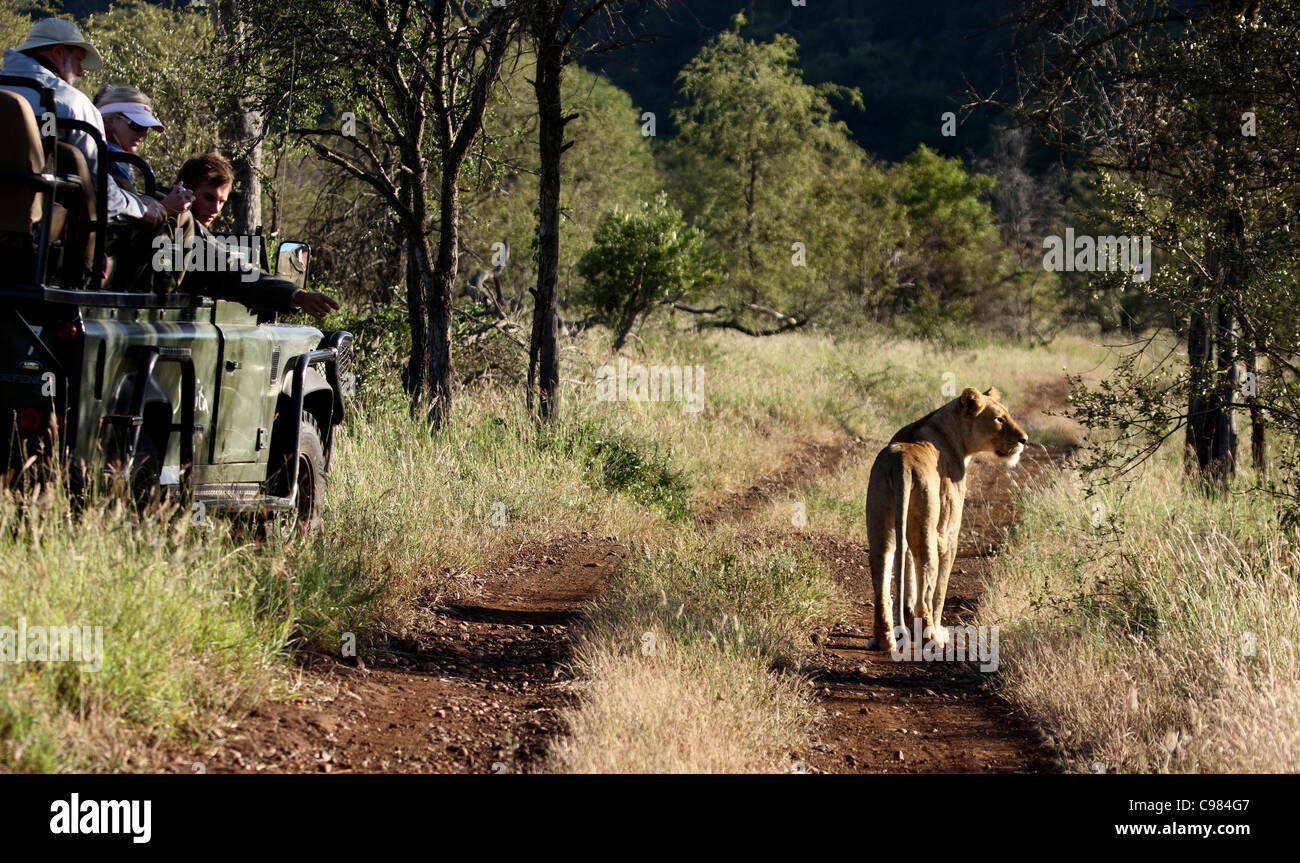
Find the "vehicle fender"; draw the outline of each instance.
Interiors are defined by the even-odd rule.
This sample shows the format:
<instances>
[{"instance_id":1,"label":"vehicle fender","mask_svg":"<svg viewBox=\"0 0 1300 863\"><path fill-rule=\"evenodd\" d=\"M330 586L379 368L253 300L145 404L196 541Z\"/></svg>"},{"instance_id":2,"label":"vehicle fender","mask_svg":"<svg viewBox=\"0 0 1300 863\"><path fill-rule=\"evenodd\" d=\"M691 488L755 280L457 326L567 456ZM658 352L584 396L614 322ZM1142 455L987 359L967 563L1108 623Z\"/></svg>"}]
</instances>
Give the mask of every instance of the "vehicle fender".
<instances>
[{"instance_id":1,"label":"vehicle fender","mask_svg":"<svg viewBox=\"0 0 1300 863\"><path fill-rule=\"evenodd\" d=\"M320 366L311 366L305 371L303 383L304 394L303 409L314 418L322 433L327 469L332 451L332 427L339 421L335 410L336 392L322 373ZM299 418L292 415L293 373L285 373L280 388L280 393L276 408L277 415L272 435L272 452L287 454Z\"/></svg>"},{"instance_id":2,"label":"vehicle fender","mask_svg":"<svg viewBox=\"0 0 1300 863\"><path fill-rule=\"evenodd\" d=\"M131 401L139 372L133 369L120 376L114 383L105 401L105 413L126 413L132 409ZM146 383L145 405L160 404L172 405L172 397L159 384L152 374Z\"/></svg>"},{"instance_id":3,"label":"vehicle fender","mask_svg":"<svg viewBox=\"0 0 1300 863\"><path fill-rule=\"evenodd\" d=\"M145 422L144 432L153 437L160 449L164 451L169 433L168 428L171 424L174 411L173 399L159 384L155 377L151 375L146 383L143 415ZM114 382L104 402L104 414L126 414L132 411L132 399L139 371L134 369L119 376Z\"/></svg>"}]
</instances>

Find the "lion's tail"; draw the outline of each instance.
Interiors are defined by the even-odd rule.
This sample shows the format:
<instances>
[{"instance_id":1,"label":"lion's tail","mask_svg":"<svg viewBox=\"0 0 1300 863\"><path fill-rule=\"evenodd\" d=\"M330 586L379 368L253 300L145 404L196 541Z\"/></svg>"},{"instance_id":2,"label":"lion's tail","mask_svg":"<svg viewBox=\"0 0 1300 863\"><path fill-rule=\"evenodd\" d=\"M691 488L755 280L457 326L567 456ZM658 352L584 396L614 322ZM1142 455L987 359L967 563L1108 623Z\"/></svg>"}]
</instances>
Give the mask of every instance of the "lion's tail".
<instances>
[{"instance_id":1,"label":"lion's tail","mask_svg":"<svg viewBox=\"0 0 1300 863\"><path fill-rule=\"evenodd\" d=\"M912 484L912 473L907 468L905 457L896 461L894 482L895 500L895 548L894 575L895 585L898 592L898 614L896 626L906 626L904 613L905 603L905 565L907 550L906 524Z\"/></svg>"}]
</instances>

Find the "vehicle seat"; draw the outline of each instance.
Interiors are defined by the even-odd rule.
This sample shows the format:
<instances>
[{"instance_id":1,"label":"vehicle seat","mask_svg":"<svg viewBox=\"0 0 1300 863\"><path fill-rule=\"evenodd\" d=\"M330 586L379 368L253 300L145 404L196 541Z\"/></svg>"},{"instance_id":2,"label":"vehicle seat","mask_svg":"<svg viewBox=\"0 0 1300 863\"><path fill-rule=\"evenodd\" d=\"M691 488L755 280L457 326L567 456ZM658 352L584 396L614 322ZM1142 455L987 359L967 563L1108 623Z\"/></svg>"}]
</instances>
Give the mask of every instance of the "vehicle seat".
<instances>
[{"instance_id":1,"label":"vehicle seat","mask_svg":"<svg viewBox=\"0 0 1300 863\"><path fill-rule=\"evenodd\" d=\"M32 228L40 222L43 212L41 190L34 184L11 178L17 176L43 173L45 158L35 117L27 100L10 91L0 90L0 127L12 132L0 139L0 230L3 234L7 249L12 241L31 240Z\"/></svg>"},{"instance_id":2,"label":"vehicle seat","mask_svg":"<svg viewBox=\"0 0 1300 863\"><path fill-rule=\"evenodd\" d=\"M40 183L32 180L45 172L45 154L34 114L27 100L7 90L0 90L0 127L15 133L0 139L0 247L24 255L19 267L6 267L7 275L22 271L30 260L33 264L45 200ZM61 243L65 247L63 284L80 286L93 266L92 218L95 211L94 185L81 152L66 143L59 143L56 148L57 174L77 180L80 188L57 191L51 212L51 247Z\"/></svg>"},{"instance_id":3,"label":"vehicle seat","mask_svg":"<svg viewBox=\"0 0 1300 863\"><path fill-rule=\"evenodd\" d=\"M55 199L69 212L68 226L61 236L64 240L65 250L62 283L65 287L80 287L94 268L94 247L93 220L97 205L93 182L83 152L66 142L59 142L56 148L57 170L59 176L79 181L80 189L60 190Z\"/></svg>"}]
</instances>

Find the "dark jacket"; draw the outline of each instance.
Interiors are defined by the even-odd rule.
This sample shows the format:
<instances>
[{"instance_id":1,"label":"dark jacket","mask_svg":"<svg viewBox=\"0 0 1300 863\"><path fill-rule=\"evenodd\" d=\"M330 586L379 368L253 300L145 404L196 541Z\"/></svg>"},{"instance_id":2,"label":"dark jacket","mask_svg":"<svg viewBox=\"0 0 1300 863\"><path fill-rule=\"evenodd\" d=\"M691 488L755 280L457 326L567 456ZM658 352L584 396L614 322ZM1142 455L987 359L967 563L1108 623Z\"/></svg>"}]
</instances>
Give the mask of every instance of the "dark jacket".
<instances>
[{"instance_id":1,"label":"dark jacket","mask_svg":"<svg viewBox=\"0 0 1300 863\"><path fill-rule=\"evenodd\" d=\"M181 216L179 234L187 234L184 223L192 225L194 242L198 244L202 261L208 262L220 259L224 263L216 267L202 267L188 270L178 279L180 291L241 303L251 309L264 309L282 312L294 311L292 299L298 288L294 283L271 275L247 262L240 256L228 250L187 213Z\"/></svg>"},{"instance_id":2,"label":"dark jacket","mask_svg":"<svg viewBox=\"0 0 1300 863\"><path fill-rule=\"evenodd\" d=\"M119 187L130 192L136 192L135 181L129 163L113 160L108 163L107 170L110 179L116 181ZM111 141L106 141L107 149L111 152L126 152L123 148Z\"/></svg>"}]
</instances>

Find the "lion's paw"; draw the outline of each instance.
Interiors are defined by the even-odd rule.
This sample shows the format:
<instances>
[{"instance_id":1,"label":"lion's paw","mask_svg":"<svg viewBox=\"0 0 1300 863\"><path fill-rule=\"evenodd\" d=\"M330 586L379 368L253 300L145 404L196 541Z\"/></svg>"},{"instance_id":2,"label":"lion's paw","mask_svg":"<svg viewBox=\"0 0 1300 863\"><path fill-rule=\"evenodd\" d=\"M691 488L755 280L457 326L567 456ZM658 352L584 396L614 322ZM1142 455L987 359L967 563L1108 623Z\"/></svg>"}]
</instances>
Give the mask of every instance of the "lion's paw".
<instances>
[{"instance_id":1,"label":"lion's paw","mask_svg":"<svg viewBox=\"0 0 1300 863\"><path fill-rule=\"evenodd\" d=\"M878 650L891 653L896 652L897 646L892 638L880 638L873 636L868 639L865 649L873 651Z\"/></svg>"}]
</instances>

